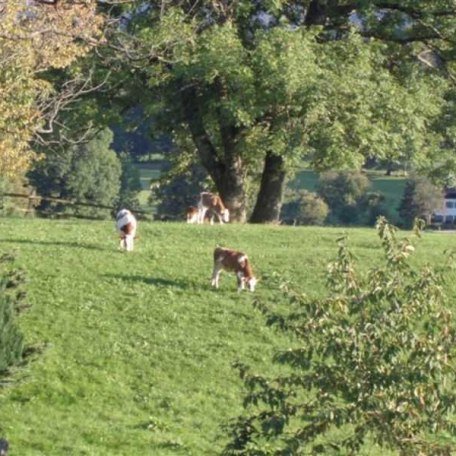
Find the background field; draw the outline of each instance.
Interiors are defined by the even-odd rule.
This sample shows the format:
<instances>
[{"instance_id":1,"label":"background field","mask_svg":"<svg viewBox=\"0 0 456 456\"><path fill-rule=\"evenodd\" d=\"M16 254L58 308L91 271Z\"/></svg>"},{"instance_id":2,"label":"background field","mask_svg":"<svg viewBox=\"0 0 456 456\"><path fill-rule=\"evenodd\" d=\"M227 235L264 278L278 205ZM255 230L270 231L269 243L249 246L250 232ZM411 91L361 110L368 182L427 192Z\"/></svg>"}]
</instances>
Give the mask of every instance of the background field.
<instances>
[{"instance_id":1,"label":"background field","mask_svg":"<svg viewBox=\"0 0 456 456\"><path fill-rule=\"evenodd\" d=\"M398 219L398 208L403 195L406 180L407 179L401 176L386 176L384 171L369 170L365 171L371 183L369 191L382 193L385 198L385 206L389 208L392 216ZM296 176L288 184L289 189L299 190L304 189L310 191L316 191L318 180L318 174L310 170L302 170L297 172Z\"/></svg>"},{"instance_id":2,"label":"background field","mask_svg":"<svg viewBox=\"0 0 456 456\"><path fill-rule=\"evenodd\" d=\"M262 317L251 305L256 298L274 303L280 299L279 282L288 279L309 295L317 296L324 292L325 264L336 254L336 239L347 231L362 270L382 260L376 234L373 229L349 229L235 225L215 226L197 226L173 223L141 223L135 252L128 255L117 250L117 239L112 222L1 219L0 251L16 251L19 265L28 271L30 310L19 319L29 347L40 347L42 352L29 358L28 363L14 373L14 381L0 390L0 435L7 436L11 443L10 456L113 455L212 455L219 453L226 441L222 426L242 411L242 385L231 365L237 359L265 372L279 369L269 363L275 350L293 343L287 336L265 327ZM212 250L217 243L247 251L260 280L257 292L237 294L234 276L222 275L220 291L213 291L209 285ZM443 250L456 247L456 240L451 233L425 233L419 244L415 263L444 264ZM447 291L451 306L456 296L455 274L451 273ZM385 454L368 447L364 454Z\"/></svg>"},{"instance_id":3,"label":"background field","mask_svg":"<svg viewBox=\"0 0 456 456\"><path fill-rule=\"evenodd\" d=\"M372 183L369 191L382 193L385 197L385 206L389 208L393 217L398 217L397 210L404 191L406 180L403 176L386 176L384 171L367 170L366 173ZM142 190L139 195L139 200L143 210L149 211L153 211L153 207L148 200L150 193L150 183L160 177L160 169L164 162L158 161L147 163L139 163L138 166L140 171ZM302 190L315 191L318 183L318 174L311 170L304 169L297 172L294 177L288 182L287 187L291 190Z\"/></svg>"}]
</instances>

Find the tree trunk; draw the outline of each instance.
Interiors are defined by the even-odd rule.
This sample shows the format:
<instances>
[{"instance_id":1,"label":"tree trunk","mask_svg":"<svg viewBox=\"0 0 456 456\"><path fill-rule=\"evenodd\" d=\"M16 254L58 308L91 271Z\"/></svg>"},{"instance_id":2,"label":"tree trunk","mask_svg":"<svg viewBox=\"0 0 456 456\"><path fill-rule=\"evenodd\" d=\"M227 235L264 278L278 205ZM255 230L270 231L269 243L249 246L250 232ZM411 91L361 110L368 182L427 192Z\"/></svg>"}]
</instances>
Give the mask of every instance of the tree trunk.
<instances>
[{"instance_id":1,"label":"tree trunk","mask_svg":"<svg viewBox=\"0 0 456 456\"><path fill-rule=\"evenodd\" d=\"M245 174L244 164L236 149L236 139L237 131L235 127L221 123L220 130L223 146L223 153L219 154L205 127L196 88L188 87L182 94L183 107L188 125L202 165L209 173L224 203L230 211L230 220L234 222L246 222Z\"/></svg>"},{"instance_id":2,"label":"tree trunk","mask_svg":"<svg viewBox=\"0 0 456 456\"><path fill-rule=\"evenodd\" d=\"M282 202L286 173L284 167L284 161L282 156L275 155L268 152L265 158L260 188L254 210L250 220L251 223L279 223L280 211L282 206Z\"/></svg>"},{"instance_id":3,"label":"tree trunk","mask_svg":"<svg viewBox=\"0 0 456 456\"><path fill-rule=\"evenodd\" d=\"M230 212L230 221L244 223L246 222L246 204L244 178L244 172L242 160L238 157L234 157L225 169L223 183L218 189L222 199Z\"/></svg>"}]
</instances>

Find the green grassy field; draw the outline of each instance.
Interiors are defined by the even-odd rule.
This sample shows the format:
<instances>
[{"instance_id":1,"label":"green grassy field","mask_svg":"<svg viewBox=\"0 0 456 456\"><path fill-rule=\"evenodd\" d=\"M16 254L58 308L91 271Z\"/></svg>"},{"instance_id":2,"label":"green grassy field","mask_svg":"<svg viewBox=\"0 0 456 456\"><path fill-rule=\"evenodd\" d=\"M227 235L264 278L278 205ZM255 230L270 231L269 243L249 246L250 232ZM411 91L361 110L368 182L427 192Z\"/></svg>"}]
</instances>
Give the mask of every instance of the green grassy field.
<instances>
[{"instance_id":1,"label":"green grassy field","mask_svg":"<svg viewBox=\"0 0 456 456\"><path fill-rule=\"evenodd\" d=\"M399 206L403 193L406 181L405 177L399 176L386 176L384 171L367 170L366 173L371 183L370 191L382 193L385 197L385 206L389 208L392 216L397 218L398 214L397 210ZM290 181L289 186L290 189L305 189L311 191L316 191L318 180L318 174L310 170L303 170L298 172L294 178Z\"/></svg>"},{"instance_id":2,"label":"green grassy field","mask_svg":"<svg viewBox=\"0 0 456 456\"><path fill-rule=\"evenodd\" d=\"M384 171L367 170L366 172L371 182L370 191L382 193L385 197L385 206L389 208L391 216L397 221L398 215L397 210L401 200L406 181L405 177L399 176L386 176ZM150 193L150 183L152 179L158 179L160 172L160 167L159 162L155 163L142 163L138 165L140 170L141 182L143 189L139 195L139 200L144 210L153 210L148 201ZM288 182L288 188L292 190L298 190L303 189L311 191L315 191L318 183L318 174L311 170L301 170L296 173L295 177Z\"/></svg>"},{"instance_id":3,"label":"green grassy field","mask_svg":"<svg viewBox=\"0 0 456 456\"><path fill-rule=\"evenodd\" d=\"M43 348L41 353L32 356L24 366L14 372L13 382L0 390L0 436L7 436L11 445L10 456L113 455L217 455L227 441L221 426L242 411L242 385L231 364L238 359L264 372L276 370L270 363L274 351L293 343L287 336L265 326L262 316L252 306L254 298L275 303L280 295L277 276L290 281L309 295L317 296L324 293L325 264L336 255L336 239L346 231L362 269L379 262L382 257L374 229L351 229L234 225L201 226L172 223L140 223L136 250L128 255L117 250L117 239L112 222L1 219L0 252L15 251L18 264L28 272L30 310L19 318L28 346ZM211 290L209 281L212 264L212 250L217 243L247 251L260 280L256 293L236 293L235 276L223 275L219 291ZM443 263L443 250L456 247L456 238L450 233L425 233L417 251L416 262ZM456 282L454 272L448 286L449 303L456 297ZM365 455L383 454L367 449Z\"/></svg>"},{"instance_id":4,"label":"green grassy field","mask_svg":"<svg viewBox=\"0 0 456 456\"><path fill-rule=\"evenodd\" d=\"M160 176L161 162L158 161L154 162L137 164L140 172L140 178L142 189L139 193L138 198L139 201L143 210L150 211L153 209L149 202L150 190L151 181L157 180Z\"/></svg>"}]
</instances>

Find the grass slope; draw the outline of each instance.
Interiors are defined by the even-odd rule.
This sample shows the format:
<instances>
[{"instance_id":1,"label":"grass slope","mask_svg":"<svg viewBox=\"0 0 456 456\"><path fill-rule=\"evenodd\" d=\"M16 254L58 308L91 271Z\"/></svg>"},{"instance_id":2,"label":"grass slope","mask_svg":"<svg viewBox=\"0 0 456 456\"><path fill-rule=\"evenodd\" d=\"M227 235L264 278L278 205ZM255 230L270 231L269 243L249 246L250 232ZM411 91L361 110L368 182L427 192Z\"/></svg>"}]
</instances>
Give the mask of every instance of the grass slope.
<instances>
[{"instance_id":1,"label":"grass slope","mask_svg":"<svg viewBox=\"0 0 456 456\"><path fill-rule=\"evenodd\" d=\"M242 385L231 365L237 358L264 371L271 371L270 359L276 349L292 343L286 336L268 328L252 305L254 297L275 302L280 295L275 274L294 282L309 295L323 294L325 265L336 253L335 240L345 231L337 228L316 228L261 226L188 226L184 224L141 223L135 252L128 255L117 250L117 240L112 222L0 219L0 251L16 251L19 265L27 270L30 281L28 287L31 309L21 317L20 323L29 345L43 345L43 351L15 374L15 382L0 391L0 434L11 440L10 456L95 455L212 455L219 453L226 441L221 426L241 412ZM247 251L261 280L256 293L237 294L234 276L222 275L220 291L212 290L209 285L213 248L217 243ZM378 262L380 252L375 231L371 229L351 229L348 235L363 268ZM456 239L449 233L428 233L422 241L416 261L440 262L443 249L456 246ZM450 298L456 297L456 287L450 285Z\"/></svg>"}]
</instances>

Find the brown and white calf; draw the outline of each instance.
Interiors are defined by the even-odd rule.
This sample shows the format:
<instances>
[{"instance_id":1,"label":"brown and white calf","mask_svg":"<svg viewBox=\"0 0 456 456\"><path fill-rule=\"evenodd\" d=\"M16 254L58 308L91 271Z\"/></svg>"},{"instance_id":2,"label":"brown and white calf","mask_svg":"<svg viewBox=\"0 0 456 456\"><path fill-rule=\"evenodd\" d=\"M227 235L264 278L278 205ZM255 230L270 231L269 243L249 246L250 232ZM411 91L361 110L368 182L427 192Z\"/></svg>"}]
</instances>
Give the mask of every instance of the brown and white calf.
<instances>
[{"instance_id":1,"label":"brown and white calf","mask_svg":"<svg viewBox=\"0 0 456 456\"><path fill-rule=\"evenodd\" d=\"M199 212L197 207L193 206L189 206L186 210L186 222L190 224L193 224L198 223L198 216Z\"/></svg>"},{"instance_id":2,"label":"brown and white calf","mask_svg":"<svg viewBox=\"0 0 456 456\"><path fill-rule=\"evenodd\" d=\"M134 241L136 234L137 222L135 217L130 211L126 209L122 209L117 213L116 218L116 227L119 233L120 237L120 248L129 251L133 251L134 245Z\"/></svg>"},{"instance_id":3,"label":"brown and white calf","mask_svg":"<svg viewBox=\"0 0 456 456\"><path fill-rule=\"evenodd\" d=\"M189 206L186 210L186 222L189 224L194 224L199 223L198 218L198 216L199 212L197 207L193 206ZM203 222L205 223L209 223L213 224L214 214L213 212L208 210L205 215L204 218Z\"/></svg>"},{"instance_id":4,"label":"brown and white calf","mask_svg":"<svg viewBox=\"0 0 456 456\"><path fill-rule=\"evenodd\" d=\"M238 292L244 289L246 284L250 291L254 292L257 280L254 276L248 257L242 252L220 247L216 247L214 251L214 264L211 285L218 289L219 284L219 278L222 270L234 272L236 274L238 287Z\"/></svg>"},{"instance_id":5,"label":"brown and white calf","mask_svg":"<svg viewBox=\"0 0 456 456\"><path fill-rule=\"evenodd\" d=\"M225 222L229 222L229 210L224 206L223 202L219 196L208 192L202 192L200 195L200 199L198 205L198 223L202 224L208 211L217 217L220 224L222 224ZM211 224L213 224L213 216L211 219Z\"/></svg>"}]
</instances>

